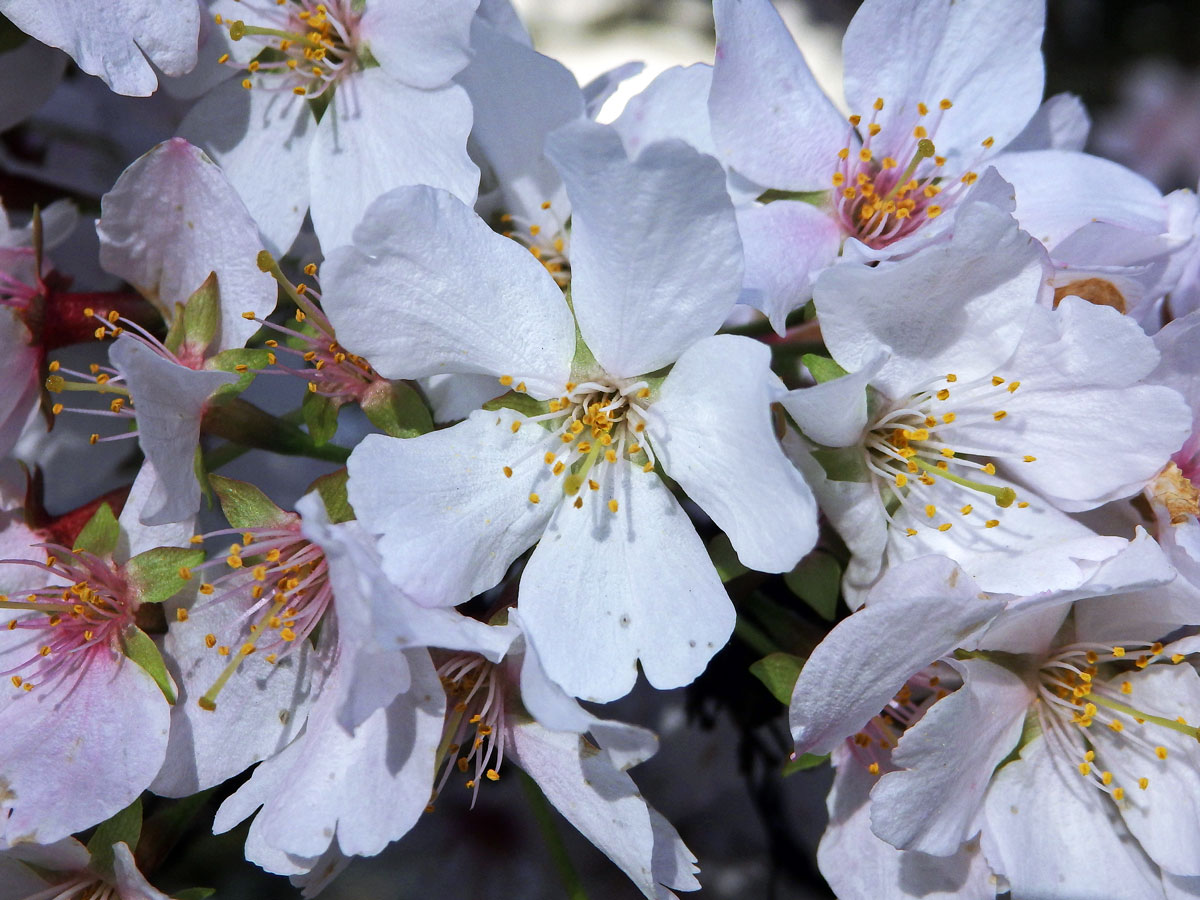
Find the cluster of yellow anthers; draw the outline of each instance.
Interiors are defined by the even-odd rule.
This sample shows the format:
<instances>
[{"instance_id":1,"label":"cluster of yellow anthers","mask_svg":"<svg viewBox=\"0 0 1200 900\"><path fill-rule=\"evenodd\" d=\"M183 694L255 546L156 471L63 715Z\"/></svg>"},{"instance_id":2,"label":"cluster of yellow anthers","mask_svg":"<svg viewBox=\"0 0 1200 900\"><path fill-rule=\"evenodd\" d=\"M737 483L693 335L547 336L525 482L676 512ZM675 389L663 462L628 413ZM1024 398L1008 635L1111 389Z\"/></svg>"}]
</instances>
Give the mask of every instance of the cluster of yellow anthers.
<instances>
[{"instance_id":1,"label":"cluster of yellow anthers","mask_svg":"<svg viewBox=\"0 0 1200 900\"><path fill-rule=\"evenodd\" d=\"M650 388L644 381L618 388L593 382L577 383L568 381L564 395L548 401L548 412L524 420L530 422L563 420L554 432L563 447L544 451L544 461L554 476L565 476L562 489L567 496L574 496L574 508L583 508L583 497L578 495L585 484L590 491L600 491L600 480L590 477L595 464L602 459L610 465L623 458L633 461L641 455L645 456L642 470L649 473L654 467L654 454L648 443L640 443L639 438L645 431L645 410L641 404L652 396ZM619 502L614 497L606 503L612 513L618 512ZM506 375L499 378L502 386L513 386L514 377ZM514 420L510 427L514 434L522 427L522 420ZM542 498L536 493L530 493L529 502L537 505ZM525 382L518 382L513 389L525 393ZM506 477L512 477L513 467L507 466L502 468Z\"/></svg>"},{"instance_id":2,"label":"cluster of yellow anthers","mask_svg":"<svg viewBox=\"0 0 1200 900\"><path fill-rule=\"evenodd\" d=\"M506 212L499 218L504 228L502 234L526 247L534 257L538 259L559 285L565 289L570 281L570 273L565 222L556 216L553 227L548 231L541 225ZM548 199L541 204L542 211L550 211L552 206Z\"/></svg>"},{"instance_id":3,"label":"cluster of yellow anthers","mask_svg":"<svg viewBox=\"0 0 1200 900\"><path fill-rule=\"evenodd\" d=\"M231 40L238 41L248 37L257 39L280 58L254 59L246 65L247 75L240 83L248 91L255 84L250 76L270 76L297 96L313 97L320 94L342 74L353 60L353 15L348 4L333 4L339 8L334 13L325 2L313 4L308 0L274 0L281 11L273 23L279 27L248 25L241 19L229 21L219 14L213 17L216 24L228 30ZM230 63L230 53L224 53L217 59L220 64Z\"/></svg>"},{"instance_id":4,"label":"cluster of yellow anthers","mask_svg":"<svg viewBox=\"0 0 1200 900\"><path fill-rule=\"evenodd\" d=\"M1142 726L1149 724L1200 739L1200 729L1188 724L1183 716L1172 719L1137 708L1125 700L1134 694L1135 686L1131 680L1121 678L1121 671L1142 670L1154 663L1181 664L1187 656L1177 653L1165 658L1163 643L1132 642L1111 647L1075 645L1058 653L1041 668L1038 690L1040 723L1047 740L1070 755L1083 758L1077 765L1078 772L1119 801L1125 797L1125 788L1114 784L1113 772L1098 768L1096 749L1086 739L1087 730L1098 722L1164 762L1168 757L1168 748L1147 739L1141 728L1129 730L1127 720ZM1137 785L1142 790L1149 788L1149 777L1138 778Z\"/></svg>"},{"instance_id":5,"label":"cluster of yellow anthers","mask_svg":"<svg viewBox=\"0 0 1200 900\"><path fill-rule=\"evenodd\" d=\"M922 220L936 219L960 191L974 184L978 178L977 172L967 171L955 181L950 181L943 170L947 163L946 157L938 155L931 135L935 134L943 116L953 105L949 99L940 100L933 120L927 120L931 109L924 103L917 104L918 123L896 140L892 134L879 138L884 127L875 120L884 107L884 99L877 98L859 150L853 154L849 145L838 151L838 162L831 179L834 190L834 207L847 233L873 246L884 246L912 232ZM863 125L861 115L851 115L848 120L853 130ZM982 149L990 150L995 142L990 136L982 142ZM909 161L902 171L900 160ZM932 165L922 165L927 160L932 160Z\"/></svg>"},{"instance_id":6,"label":"cluster of yellow anthers","mask_svg":"<svg viewBox=\"0 0 1200 900\"><path fill-rule=\"evenodd\" d=\"M458 653L439 666L437 671L451 707L437 754L437 760L445 760L443 774L434 789L425 811L433 812L435 802L453 769L465 775L474 766L473 776L464 785L477 793L481 780L498 781L503 760L504 742L503 724L505 704L504 688L497 666L477 654Z\"/></svg>"},{"instance_id":7,"label":"cluster of yellow anthers","mask_svg":"<svg viewBox=\"0 0 1200 900\"><path fill-rule=\"evenodd\" d=\"M880 480L882 498L884 485L902 506L913 512L916 520L945 533L954 525L948 521L932 526L939 509L932 503L918 503L915 495L921 486L933 486L940 479L962 489L992 497L997 507L1008 508L1018 499L1013 487L992 485L963 475L976 472L989 476L996 475L996 464L990 459L982 463L979 458L1017 456L1025 463L1036 463L1036 457L1028 454L1013 454L996 448L952 447L939 436L938 428L956 423L962 425L1004 421L1009 415L1005 409L995 409L989 413L942 411L942 404L951 402L953 385L956 402L975 405L997 393L1001 396L1014 394L1022 383L995 375L960 384L957 374L950 373L926 389L911 396L905 404L886 413L872 426L865 441L867 466ZM964 517L976 512L973 503L966 503L957 510ZM984 528L995 528L1000 520L988 518L983 523ZM911 527L904 530L908 536L917 535L917 530ZM1029 503L1023 501L1016 503L1018 508L1027 508Z\"/></svg>"},{"instance_id":8,"label":"cluster of yellow anthers","mask_svg":"<svg viewBox=\"0 0 1200 900\"><path fill-rule=\"evenodd\" d=\"M319 547L303 539L296 531L286 528L261 528L241 534L243 543L231 544L223 563L232 571L220 578L200 585L199 594L213 598L213 602L232 597L247 599L253 604L250 610L263 609L259 618L247 627L249 634L236 650L218 640L214 633L205 634L205 645L231 660L212 686L197 702L204 709L215 710L217 696L245 658L257 652L265 638L265 660L273 664L296 643L312 632L328 607L332 598L324 555ZM182 607L176 611L179 621L188 621L188 611ZM192 542L201 543L204 538L198 535Z\"/></svg>"},{"instance_id":9,"label":"cluster of yellow anthers","mask_svg":"<svg viewBox=\"0 0 1200 900\"><path fill-rule=\"evenodd\" d=\"M64 368L59 361L52 361L47 365L48 375L43 385L49 393L58 394L68 391L84 391L102 394L117 394L109 403L109 415L132 418L129 392L124 385L111 383L117 374L115 370L105 368L95 363L89 364L87 373ZM93 333L96 340L114 339L125 333L124 320L116 310L111 310L102 315L90 307L83 310L84 317L94 319L99 323ZM96 410L82 410L65 407L63 403L56 401L51 407L51 412L57 416L65 411L98 414ZM129 437L124 434L102 439L98 432L89 435L89 443L95 444L101 441ZM69 381L63 376L70 376L74 380Z\"/></svg>"}]
</instances>

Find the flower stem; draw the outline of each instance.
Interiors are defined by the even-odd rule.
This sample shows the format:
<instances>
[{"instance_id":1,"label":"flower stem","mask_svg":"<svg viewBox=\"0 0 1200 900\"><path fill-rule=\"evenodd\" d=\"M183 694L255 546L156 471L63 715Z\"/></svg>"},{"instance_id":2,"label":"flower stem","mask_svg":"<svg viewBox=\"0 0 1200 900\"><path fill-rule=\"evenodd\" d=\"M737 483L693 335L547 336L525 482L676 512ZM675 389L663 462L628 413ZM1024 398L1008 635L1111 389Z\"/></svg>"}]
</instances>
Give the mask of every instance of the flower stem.
<instances>
[{"instance_id":1,"label":"flower stem","mask_svg":"<svg viewBox=\"0 0 1200 900\"><path fill-rule=\"evenodd\" d=\"M568 900L588 900L587 894L567 852L565 845L557 829L548 801L534 780L521 770L521 782L525 791L533 816L537 822L552 858L566 889Z\"/></svg>"}]
</instances>

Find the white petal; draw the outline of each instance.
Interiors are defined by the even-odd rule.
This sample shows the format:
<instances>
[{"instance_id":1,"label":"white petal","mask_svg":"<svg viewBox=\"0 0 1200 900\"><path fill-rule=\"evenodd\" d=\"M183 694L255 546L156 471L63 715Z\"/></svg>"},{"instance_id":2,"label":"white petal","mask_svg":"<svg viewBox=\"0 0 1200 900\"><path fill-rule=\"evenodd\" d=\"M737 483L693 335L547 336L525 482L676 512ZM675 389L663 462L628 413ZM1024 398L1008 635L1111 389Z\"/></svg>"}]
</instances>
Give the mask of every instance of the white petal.
<instances>
[{"instance_id":1,"label":"white petal","mask_svg":"<svg viewBox=\"0 0 1200 900\"><path fill-rule=\"evenodd\" d=\"M776 376L770 371L771 352L765 344L735 335L717 335L702 340L683 353L662 385L659 396L649 410L648 435L665 470L729 537L743 564L761 572L789 571L816 544L816 504L802 476L783 454L774 432L770 408Z\"/></svg>"},{"instance_id":2,"label":"white petal","mask_svg":"<svg viewBox=\"0 0 1200 900\"><path fill-rule=\"evenodd\" d=\"M850 447L861 440L868 421L867 386L883 366L886 358L881 354L861 369L830 381L790 391L780 401L807 438L826 447Z\"/></svg>"},{"instance_id":3,"label":"white petal","mask_svg":"<svg viewBox=\"0 0 1200 900\"><path fill-rule=\"evenodd\" d=\"M728 639L734 625L734 609L690 520L658 476L620 461L603 477L606 481L599 492L587 492L581 509L563 502L525 568L521 581L519 603L528 641L534 645L547 675L571 695L601 702L624 696L635 683L639 658L648 681L660 690L682 686L694 680ZM618 501L618 511L612 514L606 504L610 498Z\"/></svg>"},{"instance_id":4,"label":"white petal","mask_svg":"<svg viewBox=\"0 0 1200 900\"><path fill-rule=\"evenodd\" d=\"M453 85L435 90L419 90L390 78L382 67L358 72L339 86L337 93L318 126L310 151L311 215L316 232L326 253L351 241L354 229L372 202L387 191L403 185L424 184L450 191L465 202L474 203L478 186L479 170L466 154L466 141L471 125L471 104L462 88Z\"/></svg>"},{"instance_id":5,"label":"white petal","mask_svg":"<svg viewBox=\"0 0 1200 900\"><path fill-rule=\"evenodd\" d=\"M117 93L135 96L149 96L159 84L150 63L169 75L183 74L195 66L200 13L196 0L128 0L115 8L86 0L63 0L50 6L38 0L1 0L0 11L18 27L44 43L66 51L85 72L99 76Z\"/></svg>"},{"instance_id":6,"label":"white petal","mask_svg":"<svg viewBox=\"0 0 1200 900\"><path fill-rule=\"evenodd\" d=\"M630 158L636 159L642 149L657 141L678 138L704 154L716 156L717 152L712 136L707 103L713 75L712 65L697 63L686 67L677 66L664 70L640 93L630 98L621 114L612 124L619 134Z\"/></svg>"},{"instance_id":7,"label":"white petal","mask_svg":"<svg viewBox=\"0 0 1200 900\"><path fill-rule=\"evenodd\" d=\"M440 374L418 379L418 383L430 407L435 424L447 424L464 418L504 391L494 375L462 375Z\"/></svg>"},{"instance_id":8,"label":"white petal","mask_svg":"<svg viewBox=\"0 0 1200 900\"><path fill-rule=\"evenodd\" d=\"M102 215L96 226L101 240L100 261L104 269L127 280L159 307L169 322L175 314L175 304L184 302L200 287L211 272L216 272L223 301L218 339L219 349L243 346L259 327L241 316L246 310L264 318L275 307L277 287L272 278L257 268L256 257L262 246L256 225L238 195L218 167L197 148L176 137L152 149L128 167L101 202Z\"/></svg>"},{"instance_id":9,"label":"white petal","mask_svg":"<svg viewBox=\"0 0 1200 900\"><path fill-rule=\"evenodd\" d=\"M908 0L870 0L862 5L847 29L843 44L845 63L845 92L852 112L867 115L877 97L886 102L879 120L885 127L896 117L906 130L912 126L916 103L925 102L931 109L944 98L954 102L932 135L943 156L957 150L971 160L983 139L993 136L1000 147L1017 134L1035 113L1042 99L1044 76L1041 43L1046 9L1040 0L994 0L984 3L913 3ZM979 36L991 36L981 45Z\"/></svg>"},{"instance_id":10,"label":"white petal","mask_svg":"<svg viewBox=\"0 0 1200 900\"><path fill-rule=\"evenodd\" d=\"M811 654L798 679L791 699L790 721L797 752L827 753L843 739L854 733L881 710L914 673L962 645L1004 607L1002 602L981 596L975 583L948 559L930 556L890 568L868 595L865 607L835 627Z\"/></svg>"},{"instance_id":11,"label":"white petal","mask_svg":"<svg viewBox=\"0 0 1200 900\"><path fill-rule=\"evenodd\" d=\"M110 359L124 378L136 408L139 444L154 468L157 478L150 497L145 502L140 520L144 525L163 525L191 519L199 507L201 496L194 469L194 456L199 443L200 424L208 399L220 386L237 381L235 373L189 369L164 358L146 344L123 334L110 348Z\"/></svg>"},{"instance_id":12,"label":"white petal","mask_svg":"<svg viewBox=\"0 0 1200 900\"><path fill-rule=\"evenodd\" d=\"M31 334L13 311L5 309L0 315L0 359L4 359L3 372L6 388L0 395L0 458L6 458L16 444L38 400L40 387L38 351L31 346Z\"/></svg>"},{"instance_id":13,"label":"white petal","mask_svg":"<svg viewBox=\"0 0 1200 900\"><path fill-rule=\"evenodd\" d=\"M1004 149L1005 153L1035 150L1054 149L1072 151L1082 151L1090 130L1091 120L1080 98L1074 94L1060 93L1047 99L1018 135Z\"/></svg>"},{"instance_id":14,"label":"white petal","mask_svg":"<svg viewBox=\"0 0 1200 900\"><path fill-rule=\"evenodd\" d=\"M113 864L116 886L120 900L172 900L168 896L154 888L141 873L128 845L122 842L113 845Z\"/></svg>"},{"instance_id":15,"label":"white petal","mask_svg":"<svg viewBox=\"0 0 1200 900\"><path fill-rule=\"evenodd\" d=\"M216 87L194 105L177 130L181 136L204 148L223 170L259 226L266 247L276 258L284 255L291 246L308 210L309 200L308 153L317 128L307 101L289 92L244 89L235 78Z\"/></svg>"},{"instance_id":16,"label":"white petal","mask_svg":"<svg viewBox=\"0 0 1200 900\"><path fill-rule=\"evenodd\" d=\"M700 888L691 870L680 865L683 860L695 861L675 831L660 818L656 829L650 808L629 776L613 766L607 754L586 747L584 739L573 733L551 732L532 722L509 728L509 752L521 768L534 779L548 800L588 839L632 880L644 896L653 900L672 900L676 895L665 887L691 891Z\"/></svg>"},{"instance_id":17,"label":"white petal","mask_svg":"<svg viewBox=\"0 0 1200 900\"><path fill-rule=\"evenodd\" d=\"M885 774L872 792L872 821L874 833L894 846L942 856L953 855L964 841L974 834L992 771L1014 749L1034 694L1019 676L989 661L970 659L950 664L963 676L963 686L934 704L915 726L905 731L892 755L892 763L902 770Z\"/></svg>"},{"instance_id":18,"label":"white petal","mask_svg":"<svg viewBox=\"0 0 1200 900\"><path fill-rule=\"evenodd\" d=\"M368 359L380 374L390 378L412 378L446 373L512 376L515 384L525 380L530 394L541 399L559 395L569 377L575 342L574 324L560 289L541 265L517 243L493 232L469 207L447 193L423 186L394 190L375 201L355 235L355 246L333 250L322 269L323 302L342 344Z\"/></svg>"},{"instance_id":19,"label":"white petal","mask_svg":"<svg viewBox=\"0 0 1200 900\"><path fill-rule=\"evenodd\" d=\"M781 18L767 0L714 0L717 40L709 106L718 156L742 174L767 187L792 190L824 190L835 167L837 149L846 146L852 132L837 109L818 86Z\"/></svg>"},{"instance_id":20,"label":"white petal","mask_svg":"<svg viewBox=\"0 0 1200 900\"><path fill-rule=\"evenodd\" d=\"M195 517L186 517L180 521L157 525L144 525L140 519L147 504L167 489L159 484L159 479L151 461L145 460L139 470L119 516L120 534L114 556L115 560L122 563L141 552L158 547L186 547L195 532Z\"/></svg>"},{"instance_id":21,"label":"white petal","mask_svg":"<svg viewBox=\"0 0 1200 900\"><path fill-rule=\"evenodd\" d=\"M645 68L645 64L638 61L631 61L606 70L581 87L585 104L585 114L589 119L597 120L603 106L616 92L624 82L640 74Z\"/></svg>"},{"instance_id":22,"label":"white petal","mask_svg":"<svg viewBox=\"0 0 1200 900\"><path fill-rule=\"evenodd\" d=\"M470 59L468 44L470 27L479 0L457 0L453 2L432 4L419 0L389 0L367 4L358 25L359 33L370 52L389 76L417 88L434 89L446 84Z\"/></svg>"},{"instance_id":23,"label":"white petal","mask_svg":"<svg viewBox=\"0 0 1200 900\"><path fill-rule=\"evenodd\" d=\"M1079 775L1071 763L1053 756L1044 737L1038 736L1022 749L1021 758L1002 767L994 778L986 800L984 850L993 868L1007 876L1014 897L1062 900L1098 897L1114 900L1151 900L1162 896L1156 871L1121 827L1104 794Z\"/></svg>"},{"instance_id":24,"label":"white petal","mask_svg":"<svg viewBox=\"0 0 1200 900\"><path fill-rule=\"evenodd\" d=\"M563 493L542 459L549 433L536 424L526 423L514 434L510 426L523 418L507 410L495 412L478 411L460 425L408 440L371 435L359 444L349 459L349 499L365 529L378 536L385 574L411 597L425 605L456 605L500 582L512 561L539 538ZM539 492L540 503L532 504L528 495ZM510 466L514 475L506 478L503 467Z\"/></svg>"},{"instance_id":25,"label":"white petal","mask_svg":"<svg viewBox=\"0 0 1200 900\"><path fill-rule=\"evenodd\" d=\"M965 204L956 215L955 232L949 243L930 247L901 262L879 267L835 266L825 271L816 282L814 296L825 342L835 360L848 370L856 371L881 352L892 355L873 383L893 398L950 371L964 381L989 374L1013 353L1043 281L1043 250L1029 236L1019 231L1009 215L985 202Z\"/></svg>"},{"instance_id":26,"label":"white petal","mask_svg":"<svg viewBox=\"0 0 1200 900\"><path fill-rule=\"evenodd\" d=\"M716 332L736 302L742 281L741 246L724 176L716 161L675 140L652 145L631 163L613 127L579 120L556 131L547 141L547 151L562 175L572 206L571 266L573 307L582 335L602 367L617 378L649 373L673 361L693 342Z\"/></svg>"}]
</instances>

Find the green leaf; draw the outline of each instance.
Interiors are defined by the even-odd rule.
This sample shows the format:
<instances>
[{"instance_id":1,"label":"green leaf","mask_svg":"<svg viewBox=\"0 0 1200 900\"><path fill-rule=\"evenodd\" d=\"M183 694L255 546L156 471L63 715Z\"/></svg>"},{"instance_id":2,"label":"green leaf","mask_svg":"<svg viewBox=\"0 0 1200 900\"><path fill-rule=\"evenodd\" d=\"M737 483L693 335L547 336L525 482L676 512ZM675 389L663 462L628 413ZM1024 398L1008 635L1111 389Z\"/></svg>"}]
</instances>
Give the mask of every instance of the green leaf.
<instances>
[{"instance_id":1,"label":"green leaf","mask_svg":"<svg viewBox=\"0 0 1200 900\"><path fill-rule=\"evenodd\" d=\"M304 422L315 445L325 444L333 437L337 429L338 415L341 405L331 398L319 393L307 391L301 406Z\"/></svg>"},{"instance_id":2,"label":"green leaf","mask_svg":"<svg viewBox=\"0 0 1200 900\"><path fill-rule=\"evenodd\" d=\"M168 703L172 705L177 701L173 682L168 672L158 647L148 635L135 626L130 625L122 632L121 639L125 655L149 674L162 691Z\"/></svg>"},{"instance_id":3,"label":"green leaf","mask_svg":"<svg viewBox=\"0 0 1200 900\"><path fill-rule=\"evenodd\" d=\"M196 887L180 891L173 895L173 900L205 900L216 893L216 889L203 887Z\"/></svg>"},{"instance_id":4,"label":"green leaf","mask_svg":"<svg viewBox=\"0 0 1200 900\"><path fill-rule=\"evenodd\" d=\"M140 796L132 804L99 825L87 844L87 849L91 857L90 867L96 874L106 877L113 877L113 844L126 843L131 850L136 848L140 838L143 814Z\"/></svg>"},{"instance_id":5,"label":"green leaf","mask_svg":"<svg viewBox=\"0 0 1200 900\"><path fill-rule=\"evenodd\" d=\"M134 556L122 567L127 582L141 603L159 603L171 598L185 587L191 579L190 569L204 561L205 555L202 549L167 547L157 547Z\"/></svg>"},{"instance_id":6,"label":"green leaf","mask_svg":"<svg viewBox=\"0 0 1200 900\"><path fill-rule=\"evenodd\" d=\"M823 205L829 197L829 191L790 191L775 189L768 189L758 196L757 200L761 203L769 203L781 200L803 202L815 205Z\"/></svg>"},{"instance_id":7,"label":"green leaf","mask_svg":"<svg viewBox=\"0 0 1200 900\"><path fill-rule=\"evenodd\" d=\"M810 372L818 383L824 383L844 376L849 373L832 359L818 354L810 354L802 355L801 361Z\"/></svg>"},{"instance_id":8,"label":"green leaf","mask_svg":"<svg viewBox=\"0 0 1200 900\"><path fill-rule=\"evenodd\" d=\"M333 524L352 520L356 518L354 511L349 502L347 490L348 471L345 467L336 471L320 477L309 486L305 493L317 491L325 506L328 517Z\"/></svg>"},{"instance_id":9,"label":"green leaf","mask_svg":"<svg viewBox=\"0 0 1200 900\"><path fill-rule=\"evenodd\" d=\"M800 562L792 571L784 575L785 582L790 590L826 621L834 621L837 603L839 597L842 572L837 560L829 554L818 550L811 553Z\"/></svg>"},{"instance_id":10,"label":"green leaf","mask_svg":"<svg viewBox=\"0 0 1200 900\"><path fill-rule=\"evenodd\" d=\"M74 549L86 551L100 557L109 556L114 552L118 542L120 531L119 524L108 503L102 503L83 527L74 542Z\"/></svg>"},{"instance_id":11,"label":"green leaf","mask_svg":"<svg viewBox=\"0 0 1200 900\"><path fill-rule=\"evenodd\" d=\"M242 529L265 526L279 527L288 525L295 520L295 516L279 507L257 487L245 482L213 474L209 476L209 481L217 495L224 515L232 527Z\"/></svg>"},{"instance_id":12,"label":"green leaf","mask_svg":"<svg viewBox=\"0 0 1200 900\"><path fill-rule=\"evenodd\" d=\"M791 696L796 682L804 663L803 659L788 653L776 652L762 658L749 667L750 672L762 682L779 702L785 705L790 705Z\"/></svg>"},{"instance_id":13,"label":"green leaf","mask_svg":"<svg viewBox=\"0 0 1200 900\"><path fill-rule=\"evenodd\" d=\"M833 481L867 483L872 480L871 472L867 467L861 447L849 447L847 448L818 448L811 451L811 455L822 467L827 477Z\"/></svg>"},{"instance_id":14,"label":"green leaf","mask_svg":"<svg viewBox=\"0 0 1200 900\"><path fill-rule=\"evenodd\" d=\"M236 395L245 390L254 379L258 371L267 368L270 364L271 351L263 348L235 348L223 351L205 361L205 368L231 372L240 376L237 382L221 386L213 396Z\"/></svg>"},{"instance_id":15,"label":"green leaf","mask_svg":"<svg viewBox=\"0 0 1200 900\"><path fill-rule=\"evenodd\" d=\"M750 571L738 558L727 535L720 533L709 542L707 549L715 567L723 583L728 582Z\"/></svg>"},{"instance_id":16,"label":"green leaf","mask_svg":"<svg viewBox=\"0 0 1200 900\"><path fill-rule=\"evenodd\" d=\"M433 422L429 411L420 395L407 384L400 381L381 381L373 383L361 400L362 409L373 424L387 435L400 438L413 438L433 431Z\"/></svg>"},{"instance_id":17,"label":"green leaf","mask_svg":"<svg viewBox=\"0 0 1200 900\"><path fill-rule=\"evenodd\" d=\"M830 759L829 754L817 755L805 753L794 760L789 761L783 768L782 773L784 777L789 776L798 772L814 768L824 764Z\"/></svg>"}]
</instances>

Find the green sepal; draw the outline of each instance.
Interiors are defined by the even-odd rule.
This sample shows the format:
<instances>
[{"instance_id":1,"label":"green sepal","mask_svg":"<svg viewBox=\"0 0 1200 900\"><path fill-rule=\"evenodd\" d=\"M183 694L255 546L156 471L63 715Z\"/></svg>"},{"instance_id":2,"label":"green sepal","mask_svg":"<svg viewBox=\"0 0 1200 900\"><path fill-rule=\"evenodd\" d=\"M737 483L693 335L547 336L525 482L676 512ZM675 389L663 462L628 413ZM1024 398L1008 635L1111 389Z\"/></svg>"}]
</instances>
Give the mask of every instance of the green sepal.
<instances>
[{"instance_id":1,"label":"green sepal","mask_svg":"<svg viewBox=\"0 0 1200 900\"><path fill-rule=\"evenodd\" d=\"M803 364L813 376L817 383L824 383L848 375L847 371L831 358L816 354L805 354L800 358Z\"/></svg>"},{"instance_id":2,"label":"green sepal","mask_svg":"<svg viewBox=\"0 0 1200 900\"><path fill-rule=\"evenodd\" d=\"M212 271L201 286L192 294L181 308L177 305L177 315L170 332L177 332L178 347L174 348L167 345L174 353L182 349L188 356L202 357L215 338L220 324L221 305L216 273Z\"/></svg>"},{"instance_id":3,"label":"green sepal","mask_svg":"<svg viewBox=\"0 0 1200 900\"><path fill-rule=\"evenodd\" d=\"M835 448L821 448L811 450L811 455L821 466L829 480L836 481L867 483L872 480L871 472L867 467L861 447Z\"/></svg>"},{"instance_id":4,"label":"green sepal","mask_svg":"<svg viewBox=\"0 0 1200 900\"><path fill-rule=\"evenodd\" d=\"M776 652L762 658L751 665L748 670L764 684L774 697L782 704L789 705L796 681L804 664L804 660L797 656L782 652Z\"/></svg>"},{"instance_id":5,"label":"green sepal","mask_svg":"<svg viewBox=\"0 0 1200 900\"><path fill-rule=\"evenodd\" d=\"M782 770L782 775L786 777L801 771L812 769L825 764L829 761L830 754L815 755L806 753L791 761L785 764Z\"/></svg>"},{"instance_id":6,"label":"green sepal","mask_svg":"<svg viewBox=\"0 0 1200 900\"><path fill-rule=\"evenodd\" d=\"M279 507L257 487L249 483L214 474L209 476L210 483L217 496L226 519L232 527L239 529L267 526L272 527L284 527L294 522L295 516Z\"/></svg>"},{"instance_id":7,"label":"green sepal","mask_svg":"<svg viewBox=\"0 0 1200 900\"><path fill-rule=\"evenodd\" d=\"M168 547L157 547L134 556L122 568L127 582L141 603L159 603L171 598L181 591L190 582L190 574L185 579L180 569L189 569L202 563L205 557L203 549Z\"/></svg>"},{"instance_id":8,"label":"green sepal","mask_svg":"<svg viewBox=\"0 0 1200 900\"><path fill-rule=\"evenodd\" d=\"M411 438L425 434L433 430L433 422L429 410L418 393L406 383L398 381L392 382L380 380L371 385L360 401L360 405L370 422L390 437Z\"/></svg>"},{"instance_id":9,"label":"green sepal","mask_svg":"<svg viewBox=\"0 0 1200 900\"><path fill-rule=\"evenodd\" d=\"M996 767L997 771L1009 763L1019 759L1024 748L1031 742L1042 734L1041 720L1034 709L1030 709L1027 713L1023 722L1022 732L1018 741L1009 754Z\"/></svg>"},{"instance_id":10,"label":"green sepal","mask_svg":"<svg viewBox=\"0 0 1200 900\"><path fill-rule=\"evenodd\" d=\"M86 845L91 858L89 868L96 874L106 878L112 878L114 874L114 861L113 844L125 843L132 851L136 848L140 838L143 818L142 802L139 797L130 805L99 825Z\"/></svg>"},{"instance_id":11,"label":"green sepal","mask_svg":"<svg viewBox=\"0 0 1200 900\"><path fill-rule=\"evenodd\" d=\"M768 189L757 197L757 201L764 204L782 200L808 203L817 206L824 205L829 198L831 192L822 190L814 191L791 191L775 189Z\"/></svg>"},{"instance_id":12,"label":"green sepal","mask_svg":"<svg viewBox=\"0 0 1200 900\"><path fill-rule=\"evenodd\" d=\"M254 379L258 370L268 368L272 351L262 348L235 348L222 351L205 362L205 369L226 371L239 375L239 380L231 384L223 385L214 393L214 397L240 393L246 389ZM239 370L239 366L245 367Z\"/></svg>"},{"instance_id":13,"label":"green sepal","mask_svg":"<svg viewBox=\"0 0 1200 900\"><path fill-rule=\"evenodd\" d=\"M338 416L342 404L327 396L313 391L307 391L301 405L303 420L314 443L319 446L331 440L337 430Z\"/></svg>"},{"instance_id":14,"label":"green sepal","mask_svg":"<svg viewBox=\"0 0 1200 900\"><path fill-rule=\"evenodd\" d=\"M174 685L158 647L145 632L133 625L128 625L121 634L122 647L126 657L146 671L159 687L169 704L174 705L177 699Z\"/></svg>"},{"instance_id":15,"label":"green sepal","mask_svg":"<svg viewBox=\"0 0 1200 900\"><path fill-rule=\"evenodd\" d=\"M750 571L739 560L728 536L724 533L720 533L709 542L707 549L710 557L722 582L726 583Z\"/></svg>"},{"instance_id":16,"label":"green sepal","mask_svg":"<svg viewBox=\"0 0 1200 900\"><path fill-rule=\"evenodd\" d=\"M73 544L73 549L86 551L99 557L110 556L116 549L120 533L119 524L108 503L102 503L80 531Z\"/></svg>"},{"instance_id":17,"label":"green sepal","mask_svg":"<svg viewBox=\"0 0 1200 900\"><path fill-rule=\"evenodd\" d=\"M496 411L502 409L510 409L528 417L536 416L545 413L548 408L545 402L539 401L525 393L510 391L485 403L482 408L489 411Z\"/></svg>"},{"instance_id":18,"label":"green sepal","mask_svg":"<svg viewBox=\"0 0 1200 900\"><path fill-rule=\"evenodd\" d=\"M195 887L180 891L173 895L173 900L206 900L206 898L213 896L216 892L215 888L199 887Z\"/></svg>"},{"instance_id":19,"label":"green sepal","mask_svg":"<svg viewBox=\"0 0 1200 900\"><path fill-rule=\"evenodd\" d=\"M788 588L826 621L833 621L836 615L836 609L839 596L842 571L836 559L828 553L818 550L809 554L790 572L783 576Z\"/></svg>"},{"instance_id":20,"label":"green sepal","mask_svg":"<svg viewBox=\"0 0 1200 900\"><path fill-rule=\"evenodd\" d=\"M348 479L348 470L344 467L320 477L310 484L305 493L317 492L325 506L329 521L335 524L355 519L356 515L348 499L347 483Z\"/></svg>"}]
</instances>

